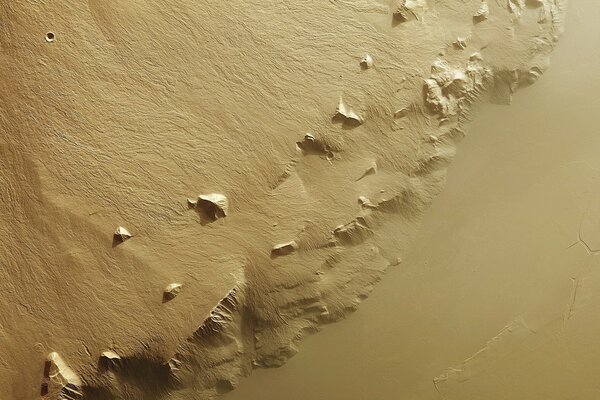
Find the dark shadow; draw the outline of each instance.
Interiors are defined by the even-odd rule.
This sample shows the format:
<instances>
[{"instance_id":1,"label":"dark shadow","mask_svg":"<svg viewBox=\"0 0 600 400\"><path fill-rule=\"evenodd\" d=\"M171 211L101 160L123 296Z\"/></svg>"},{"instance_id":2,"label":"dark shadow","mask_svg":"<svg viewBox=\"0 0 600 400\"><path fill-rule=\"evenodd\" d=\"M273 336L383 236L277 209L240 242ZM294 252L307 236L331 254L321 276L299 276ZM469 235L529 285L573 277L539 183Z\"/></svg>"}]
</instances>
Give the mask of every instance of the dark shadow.
<instances>
[{"instance_id":1,"label":"dark shadow","mask_svg":"<svg viewBox=\"0 0 600 400\"><path fill-rule=\"evenodd\" d=\"M196 204L189 204L189 208L194 209L198 215L200 220L200 224L204 226L205 225L212 223L216 221L220 218L224 218L226 216L223 211L218 206L211 202L206 200L198 199Z\"/></svg>"},{"instance_id":2,"label":"dark shadow","mask_svg":"<svg viewBox=\"0 0 600 400\"><path fill-rule=\"evenodd\" d=\"M216 381L215 388L218 394L224 394L229 392L233 390L235 388L234 387L231 381L227 379L221 379Z\"/></svg>"},{"instance_id":3,"label":"dark shadow","mask_svg":"<svg viewBox=\"0 0 600 400\"><path fill-rule=\"evenodd\" d=\"M125 357L121 359L116 363L111 363L105 364L99 361L98 368L99 372L105 372L109 370L115 374L121 381L137 389L144 395L143 399L159 399L166 395L170 388L170 367L156 356L144 354L140 354L129 357ZM107 389L87 387L85 393L87 400L88 392L97 397L89 397L93 399L113 399L112 394Z\"/></svg>"},{"instance_id":4,"label":"dark shadow","mask_svg":"<svg viewBox=\"0 0 600 400\"><path fill-rule=\"evenodd\" d=\"M45 378L49 378L52 362L48 360L46 360L44 364L44 376Z\"/></svg>"},{"instance_id":5,"label":"dark shadow","mask_svg":"<svg viewBox=\"0 0 600 400\"><path fill-rule=\"evenodd\" d=\"M162 302L163 304L168 302L174 299L176 297L166 292L163 292Z\"/></svg>"},{"instance_id":6,"label":"dark shadow","mask_svg":"<svg viewBox=\"0 0 600 400\"><path fill-rule=\"evenodd\" d=\"M377 172L371 168L370 168L366 170L360 177L355 180L355 182L359 181L367 177L375 174ZM360 201L359 199L358 201Z\"/></svg>"},{"instance_id":7,"label":"dark shadow","mask_svg":"<svg viewBox=\"0 0 600 400\"><path fill-rule=\"evenodd\" d=\"M272 250L270 256L270 257L272 260L278 258L287 256L292 254L296 251L295 250L291 250L289 251L280 249L278 250Z\"/></svg>"},{"instance_id":8,"label":"dark shadow","mask_svg":"<svg viewBox=\"0 0 600 400\"><path fill-rule=\"evenodd\" d=\"M526 2L525 3L527 8L532 9L536 9L540 8L543 4L538 1L534 0L526 0Z\"/></svg>"},{"instance_id":9,"label":"dark shadow","mask_svg":"<svg viewBox=\"0 0 600 400\"><path fill-rule=\"evenodd\" d=\"M296 142L297 146L302 150L303 155L321 155L326 154L322 144L318 140L312 141L305 140Z\"/></svg>"},{"instance_id":10,"label":"dark shadow","mask_svg":"<svg viewBox=\"0 0 600 400\"><path fill-rule=\"evenodd\" d=\"M350 130L354 129L363 124L361 122L354 119L347 118L342 124L342 129L349 130Z\"/></svg>"},{"instance_id":11,"label":"dark shadow","mask_svg":"<svg viewBox=\"0 0 600 400\"><path fill-rule=\"evenodd\" d=\"M406 18L401 15L402 14L396 13L398 14L393 14L392 19L391 25L392 27L393 28L408 21L409 19Z\"/></svg>"},{"instance_id":12,"label":"dark shadow","mask_svg":"<svg viewBox=\"0 0 600 400\"><path fill-rule=\"evenodd\" d=\"M49 389L48 381L50 373L51 365L51 361L47 360L46 360L44 364L44 382L42 382L40 390L40 394L42 397L48 395Z\"/></svg>"},{"instance_id":13,"label":"dark shadow","mask_svg":"<svg viewBox=\"0 0 600 400\"><path fill-rule=\"evenodd\" d=\"M315 140L313 141L306 140L302 141L296 142L297 146L301 149L303 156L312 155L320 156L321 157L325 156L326 159L330 161L334 159L334 154L328 145L322 143L321 141Z\"/></svg>"},{"instance_id":14,"label":"dark shadow","mask_svg":"<svg viewBox=\"0 0 600 400\"><path fill-rule=\"evenodd\" d=\"M203 226L214 222L218 219L212 215L203 210L199 209L195 209L199 217L200 223Z\"/></svg>"},{"instance_id":15,"label":"dark shadow","mask_svg":"<svg viewBox=\"0 0 600 400\"><path fill-rule=\"evenodd\" d=\"M331 121L332 123L337 125L341 125L342 129L347 130L351 130L356 128L362 124L361 122L351 118L347 118L342 115L339 113L332 117Z\"/></svg>"},{"instance_id":16,"label":"dark shadow","mask_svg":"<svg viewBox=\"0 0 600 400\"><path fill-rule=\"evenodd\" d=\"M83 389L84 400L116 400L117 398L111 391L105 388L93 386L84 386Z\"/></svg>"},{"instance_id":17,"label":"dark shadow","mask_svg":"<svg viewBox=\"0 0 600 400\"><path fill-rule=\"evenodd\" d=\"M473 18L472 19L474 24L478 24L486 20L487 18L485 16L481 15L479 16L473 16Z\"/></svg>"},{"instance_id":18,"label":"dark shadow","mask_svg":"<svg viewBox=\"0 0 600 400\"><path fill-rule=\"evenodd\" d=\"M123 240L117 235L113 235L112 242L112 248L114 248L123 243Z\"/></svg>"},{"instance_id":19,"label":"dark shadow","mask_svg":"<svg viewBox=\"0 0 600 400\"><path fill-rule=\"evenodd\" d=\"M331 122L335 124L342 124L345 122L346 118L341 114L337 113L332 117Z\"/></svg>"}]
</instances>

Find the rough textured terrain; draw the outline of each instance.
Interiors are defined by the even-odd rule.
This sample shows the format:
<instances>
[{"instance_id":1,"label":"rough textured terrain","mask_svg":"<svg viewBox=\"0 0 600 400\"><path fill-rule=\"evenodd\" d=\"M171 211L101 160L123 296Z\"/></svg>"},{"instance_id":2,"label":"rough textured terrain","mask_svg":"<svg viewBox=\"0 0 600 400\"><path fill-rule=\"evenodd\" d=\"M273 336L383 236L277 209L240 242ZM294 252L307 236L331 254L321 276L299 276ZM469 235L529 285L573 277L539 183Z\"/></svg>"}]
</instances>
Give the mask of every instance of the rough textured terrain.
<instances>
[{"instance_id":1,"label":"rough textured terrain","mask_svg":"<svg viewBox=\"0 0 600 400\"><path fill-rule=\"evenodd\" d=\"M390 265L399 263L428 205L444 186L446 168L477 101L487 99L508 104L515 89L534 82L548 65L548 56L561 32L565 0L452 1L410 0L385 3L370 1L227 2L134 0L72 2L62 1L8 2L0 6L0 63L3 73L0 150L1 279L0 383L7 398L172 399L207 398L230 389L254 367L279 366L295 353L301 338L355 310Z\"/></svg>"}]
</instances>

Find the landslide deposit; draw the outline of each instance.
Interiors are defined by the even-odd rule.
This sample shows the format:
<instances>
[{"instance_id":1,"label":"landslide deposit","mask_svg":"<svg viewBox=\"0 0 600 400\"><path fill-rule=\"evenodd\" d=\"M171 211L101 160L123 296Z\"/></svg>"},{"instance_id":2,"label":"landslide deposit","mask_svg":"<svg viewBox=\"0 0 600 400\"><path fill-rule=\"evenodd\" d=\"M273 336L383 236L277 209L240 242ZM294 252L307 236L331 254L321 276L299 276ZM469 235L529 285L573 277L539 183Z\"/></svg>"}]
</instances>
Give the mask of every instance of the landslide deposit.
<instances>
[{"instance_id":1,"label":"landslide deposit","mask_svg":"<svg viewBox=\"0 0 600 400\"><path fill-rule=\"evenodd\" d=\"M301 339L357 309L389 267L399 264L417 230L423 213L443 187L447 168L479 101L509 103L517 88L534 83L549 65L548 58L562 31L566 0L343 0L279 2L262 1L133 0L43 1L6 1L0 4L1 125L0 144L0 289L0 388L9 399L208 399L233 389L253 368L279 366L296 353Z\"/></svg>"}]
</instances>

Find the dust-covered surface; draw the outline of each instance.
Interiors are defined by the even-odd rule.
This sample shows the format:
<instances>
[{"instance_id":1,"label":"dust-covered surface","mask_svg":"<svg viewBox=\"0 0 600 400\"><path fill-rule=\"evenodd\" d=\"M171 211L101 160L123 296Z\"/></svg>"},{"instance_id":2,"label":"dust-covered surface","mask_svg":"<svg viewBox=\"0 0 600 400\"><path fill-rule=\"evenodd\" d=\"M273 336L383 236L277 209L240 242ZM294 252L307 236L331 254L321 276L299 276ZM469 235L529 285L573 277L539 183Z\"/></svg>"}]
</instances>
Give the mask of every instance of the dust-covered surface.
<instances>
[{"instance_id":1,"label":"dust-covered surface","mask_svg":"<svg viewBox=\"0 0 600 400\"><path fill-rule=\"evenodd\" d=\"M600 188L599 136L600 106L597 94L600 90L600 3L593 0L570 1L566 30L552 56L552 66L535 85L519 91L510 107L485 104L479 110L448 171L447 185L426 212L416 238L398 267L391 267L373 292L352 317L333 325L302 343L301 352L280 369L257 370L225 398L248 399L326 400L338 398L392 400L534 399L538 400L597 399L600 381L596 378L600 358L599 277L598 239Z\"/></svg>"},{"instance_id":2,"label":"dust-covered surface","mask_svg":"<svg viewBox=\"0 0 600 400\"><path fill-rule=\"evenodd\" d=\"M11 2L0 6L0 61L3 72L0 152L2 304L0 385L8 398L171 399L206 398L230 390L255 367L279 366L295 353L300 339L356 309L390 265L400 263L425 209L442 188L446 172L474 103L489 96L496 102L508 103L517 87L533 83L548 65L548 56L562 30L566 1L396 1L391 4L372 1L275 2L117 1Z\"/></svg>"}]
</instances>

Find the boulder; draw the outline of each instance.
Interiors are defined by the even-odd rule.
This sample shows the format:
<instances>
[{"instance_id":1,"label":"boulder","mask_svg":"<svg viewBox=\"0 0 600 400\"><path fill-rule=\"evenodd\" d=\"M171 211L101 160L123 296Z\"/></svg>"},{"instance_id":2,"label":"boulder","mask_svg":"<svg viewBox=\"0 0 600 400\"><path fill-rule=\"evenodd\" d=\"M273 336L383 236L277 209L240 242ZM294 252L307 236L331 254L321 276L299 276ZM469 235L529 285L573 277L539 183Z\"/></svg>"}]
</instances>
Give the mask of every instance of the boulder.
<instances>
[{"instance_id":1,"label":"boulder","mask_svg":"<svg viewBox=\"0 0 600 400\"><path fill-rule=\"evenodd\" d=\"M182 284L176 283L171 283L165 287L163 294L163 298L168 301L173 299L181 292L182 288Z\"/></svg>"},{"instance_id":2,"label":"boulder","mask_svg":"<svg viewBox=\"0 0 600 400\"><path fill-rule=\"evenodd\" d=\"M120 242L123 242L129 239L133 236L127 229L121 226L119 226L114 233L114 239Z\"/></svg>"}]
</instances>

